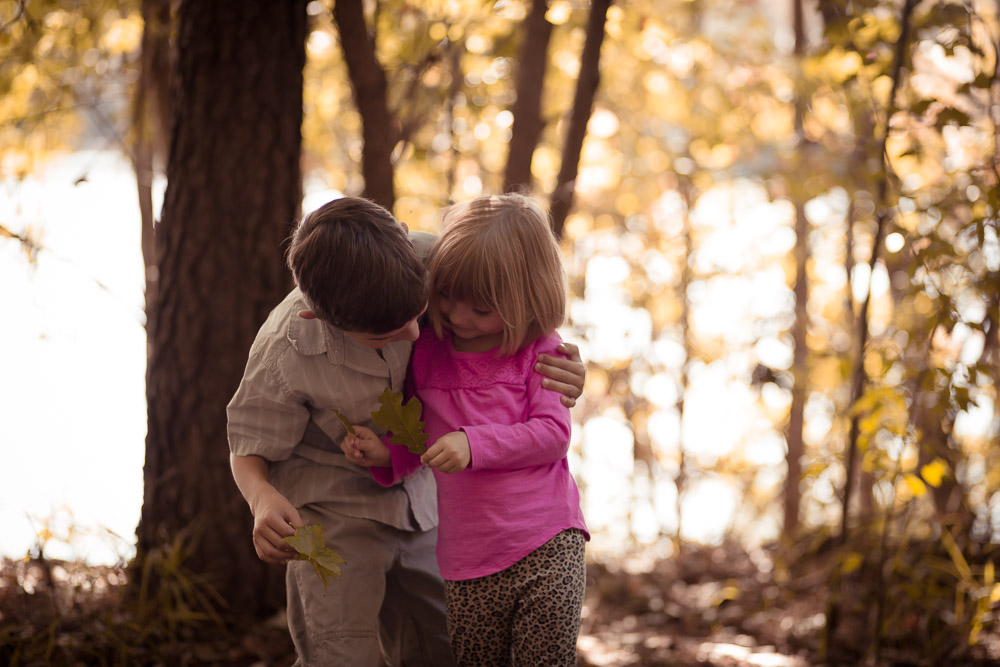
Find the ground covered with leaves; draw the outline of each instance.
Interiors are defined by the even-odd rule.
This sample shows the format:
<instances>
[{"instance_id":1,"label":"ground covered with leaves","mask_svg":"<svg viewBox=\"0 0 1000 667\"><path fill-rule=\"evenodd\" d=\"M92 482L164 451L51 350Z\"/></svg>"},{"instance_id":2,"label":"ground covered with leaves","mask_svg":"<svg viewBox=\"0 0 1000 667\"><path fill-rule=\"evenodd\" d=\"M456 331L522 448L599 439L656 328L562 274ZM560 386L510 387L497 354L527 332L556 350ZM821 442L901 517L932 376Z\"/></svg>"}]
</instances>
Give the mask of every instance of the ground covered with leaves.
<instances>
[{"instance_id":1,"label":"ground covered with leaves","mask_svg":"<svg viewBox=\"0 0 1000 667\"><path fill-rule=\"evenodd\" d=\"M666 559L637 554L628 558L590 563L588 589L579 644L580 667L625 666L809 667L815 665L883 665L895 667L931 665L1000 665L1000 641L992 608L977 627L975 643L969 642L957 619L944 609L940 620L915 618L911 626L887 629L873 651L870 608L845 602L837 632L828 639L825 628L832 587L823 557L788 554L779 559L774 552L724 547L690 547ZM7 560L0 567L0 665L251 665L259 667L291 665L294 655L281 614L239 632L222 628L208 598L200 608L184 590L193 582L172 582L176 592L169 599L126 586L129 571L123 567L95 567L40 559ZM840 581L838 587L851 599L851 586L858 586L857 600L865 599L861 569L855 582Z\"/></svg>"}]
</instances>

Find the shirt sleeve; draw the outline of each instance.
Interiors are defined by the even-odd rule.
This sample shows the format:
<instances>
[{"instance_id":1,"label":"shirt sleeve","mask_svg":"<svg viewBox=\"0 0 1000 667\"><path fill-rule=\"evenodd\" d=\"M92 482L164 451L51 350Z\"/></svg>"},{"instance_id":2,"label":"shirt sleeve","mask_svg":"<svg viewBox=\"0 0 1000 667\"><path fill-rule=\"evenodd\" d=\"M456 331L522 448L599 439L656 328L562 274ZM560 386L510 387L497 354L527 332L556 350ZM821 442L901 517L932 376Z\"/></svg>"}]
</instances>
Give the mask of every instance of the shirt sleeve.
<instances>
[{"instance_id":1,"label":"shirt sleeve","mask_svg":"<svg viewBox=\"0 0 1000 667\"><path fill-rule=\"evenodd\" d=\"M374 480L383 486L392 486L421 468L422 464L419 456L411 453L407 447L390 443L390 435L386 435L382 440L389 450L392 464L388 467L380 466L374 466L369 469Z\"/></svg>"},{"instance_id":2,"label":"shirt sleeve","mask_svg":"<svg viewBox=\"0 0 1000 667\"><path fill-rule=\"evenodd\" d=\"M568 452L571 429L570 410L561 404L559 393L542 388L543 376L535 371L532 363L527 382L526 399L528 403L524 421L511 425L490 424L462 427L470 442L471 458L469 469L512 469L551 464L562 460ZM556 354L554 348L558 340L543 347L531 346L528 352L533 360L541 352Z\"/></svg>"},{"instance_id":3,"label":"shirt sleeve","mask_svg":"<svg viewBox=\"0 0 1000 667\"><path fill-rule=\"evenodd\" d=\"M231 453L238 455L257 455L271 461L288 459L301 440L310 419L310 414L303 400L298 400L281 380L274 369L267 367L260 357L251 356L241 384L227 407L227 432Z\"/></svg>"}]
</instances>

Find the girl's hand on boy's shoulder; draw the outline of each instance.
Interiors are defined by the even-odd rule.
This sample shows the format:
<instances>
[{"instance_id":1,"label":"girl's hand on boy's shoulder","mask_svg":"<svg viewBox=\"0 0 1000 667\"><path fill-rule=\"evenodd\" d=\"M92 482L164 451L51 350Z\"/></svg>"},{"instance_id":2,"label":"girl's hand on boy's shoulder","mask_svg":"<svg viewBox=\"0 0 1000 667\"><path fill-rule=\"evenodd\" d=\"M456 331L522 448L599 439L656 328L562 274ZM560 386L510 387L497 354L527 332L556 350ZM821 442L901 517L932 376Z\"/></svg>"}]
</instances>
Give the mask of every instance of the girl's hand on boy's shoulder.
<instances>
[{"instance_id":1,"label":"girl's hand on boy's shoulder","mask_svg":"<svg viewBox=\"0 0 1000 667\"><path fill-rule=\"evenodd\" d=\"M421 457L422 463L441 472L448 474L458 472L467 468L471 460L471 452L467 434L461 431L454 431L446 434L437 440Z\"/></svg>"},{"instance_id":2,"label":"girl's hand on boy's shoulder","mask_svg":"<svg viewBox=\"0 0 1000 667\"><path fill-rule=\"evenodd\" d=\"M356 435L348 432L339 445L349 461L367 467L377 466L382 467L391 467L391 457L389 451L376 434L366 427L355 425L354 428Z\"/></svg>"},{"instance_id":3,"label":"girl's hand on boy's shoulder","mask_svg":"<svg viewBox=\"0 0 1000 667\"><path fill-rule=\"evenodd\" d=\"M569 408L574 407L578 398L582 395L586 374L586 369L581 359L578 346L572 343L563 342L556 349L567 356L566 358L545 354L540 354L534 370L546 377L541 384L544 388L561 394L560 399L563 405Z\"/></svg>"}]
</instances>

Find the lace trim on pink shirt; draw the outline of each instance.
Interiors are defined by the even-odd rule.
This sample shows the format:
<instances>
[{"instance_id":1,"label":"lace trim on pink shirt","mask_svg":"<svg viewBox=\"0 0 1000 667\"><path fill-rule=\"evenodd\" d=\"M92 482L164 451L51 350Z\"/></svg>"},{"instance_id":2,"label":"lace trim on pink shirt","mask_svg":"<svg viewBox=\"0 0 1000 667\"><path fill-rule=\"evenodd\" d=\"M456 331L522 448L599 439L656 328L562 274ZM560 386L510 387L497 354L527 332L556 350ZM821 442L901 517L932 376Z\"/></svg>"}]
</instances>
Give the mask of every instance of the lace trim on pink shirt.
<instances>
[{"instance_id":1,"label":"lace trim on pink shirt","mask_svg":"<svg viewBox=\"0 0 1000 667\"><path fill-rule=\"evenodd\" d=\"M496 357L493 352L476 354L454 352L449 343L425 332L414 348L414 367L423 370L421 384L424 388L443 389L471 389L498 384L525 384L537 356L536 347L544 342L546 338L538 339L511 357Z\"/></svg>"}]
</instances>

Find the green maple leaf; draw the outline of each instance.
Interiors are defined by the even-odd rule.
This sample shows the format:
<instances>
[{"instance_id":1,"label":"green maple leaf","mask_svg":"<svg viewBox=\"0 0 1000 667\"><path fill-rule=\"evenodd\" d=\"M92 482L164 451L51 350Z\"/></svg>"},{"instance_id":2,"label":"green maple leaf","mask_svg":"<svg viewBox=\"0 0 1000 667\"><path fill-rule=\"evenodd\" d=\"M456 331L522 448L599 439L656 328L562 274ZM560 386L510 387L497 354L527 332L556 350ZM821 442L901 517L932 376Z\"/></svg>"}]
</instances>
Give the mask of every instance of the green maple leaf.
<instances>
[{"instance_id":1,"label":"green maple leaf","mask_svg":"<svg viewBox=\"0 0 1000 667\"><path fill-rule=\"evenodd\" d=\"M424 424L420 419L422 411L422 403L414 396L403 405L403 395L387 387L378 400L381 406L378 410L371 413L374 423L393 433L389 441L395 444L405 446L412 454L421 455L426 451L425 444L429 436L424 432Z\"/></svg>"},{"instance_id":2,"label":"green maple leaf","mask_svg":"<svg viewBox=\"0 0 1000 667\"><path fill-rule=\"evenodd\" d=\"M294 548L299 553L294 560L304 560L309 561L324 584L325 593L330 579L341 575L340 564L347 564L340 555L325 546L325 537L321 526L317 524L297 527L293 535L281 539Z\"/></svg>"}]
</instances>

